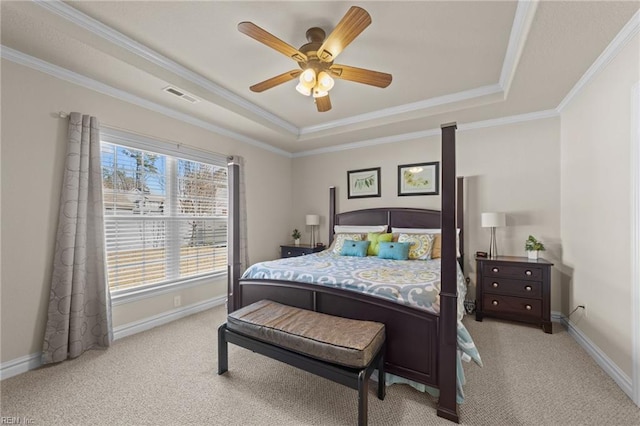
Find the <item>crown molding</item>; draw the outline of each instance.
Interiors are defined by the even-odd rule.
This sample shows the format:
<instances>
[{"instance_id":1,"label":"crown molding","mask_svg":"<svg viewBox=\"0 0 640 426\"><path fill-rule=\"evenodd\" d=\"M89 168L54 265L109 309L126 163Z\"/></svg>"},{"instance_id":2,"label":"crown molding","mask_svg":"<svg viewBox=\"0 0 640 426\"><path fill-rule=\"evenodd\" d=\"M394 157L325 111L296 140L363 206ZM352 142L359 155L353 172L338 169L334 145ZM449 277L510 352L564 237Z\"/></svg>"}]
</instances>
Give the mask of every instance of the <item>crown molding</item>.
<instances>
[{"instance_id":1,"label":"crown molding","mask_svg":"<svg viewBox=\"0 0 640 426\"><path fill-rule=\"evenodd\" d=\"M525 44L538 6L539 0L526 1L520 0L518 2L513 24L503 65L499 81L500 86L504 92L504 97L507 97L512 82Z\"/></svg>"},{"instance_id":2,"label":"crown molding","mask_svg":"<svg viewBox=\"0 0 640 426\"><path fill-rule=\"evenodd\" d=\"M491 95L502 92L502 88L498 84L494 84L464 91L432 98L416 102L383 109L367 113L306 127L300 129L300 136L307 135L327 130L370 121L379 120L399 114L423 110L449 104Z\"/></svg>"},{"instance_id":3,"label":"crown molding","mask_svg":"<svg viewBox=\"0 0 640 426\"><path fill-rule=\"evenodd\" d=\"M499 83L398 106L311 126L300 128L288 122L177 63L78 10L60 0L31 0L45 9L142 58L201 87L206 90L244 109L294 135L300 140L302 135L309 135L328 130L370 121L375 121L407 113L419 111L452 103L464 101L501 92L506 97L505 88L509 86L513 75L533 17L537 6L537 1L519 0L502 69Z\"/></svg>"},{"instance_id":4,"label":"crown molding","mask_svg":"<svg viewBox=\"0 0 640 426\"><path fill-rule=\"evenodd\" d=\"M638 10L595 61L559 104L557 108L557 112L562 112L578 93L617 56L620 52L640 30L640 10Z\"/></svg>"},{"instance_id":5,"label":"crown molding","mask_svg":"<svg viewBox=\"0 0 640 426\"><path fill-rule=\"evenodd\" d=\"M475 130L485 128L495 127L525 122L550 118L558 117L561 115L554 109L549 109L535 112L509 116L499 118L473 122L459 125L457 130L464 131Z\"/></svg>"},{"instance_id":6,"label":"crown molding","mask_svg":"<svg viewBox=\"0 0 640 426\"><path fill-rule=\"evenodd\" d=\"M191 82L216 95L260 117L294 135L298 136L298 128L294 125L271 113L251 102L226 89L197 73L190 70L176 62L141 44L110 27L68 5L60 0L33 0L33 2L47 10L87 30L111 43L124 49L186 80Z\"/></svg>"},{"instance_id":7,"label":"crown molding","mask_svg":"<svg viewBox=\"0 0 640 426\"><path fill-rule=\"evenodd\" d=\"M291 157L296 158L362 148L391 143L394 143L441 135L441 128L395 135L340 145L332 147L322 148L294 153ZM485 128L502 126L507 125L530 121L558 117L560 114L554 109L530 113L468 123L458 125L458 131L461 132Z\"/></svg>"},{"instance_id":8,"label":"crown molding","mask_svg":"<svg viewBox=\"0 0 640 426\"><path fill-rule=\"evenodd\" d=\"M137 96L97 81L90 78L7 47L0 44L0 57L21 65L40 71L60 79L121 100L187 123L210 131L217 134L287 157L291 158L291 153L254 139L175 110Z\"/></svg>"},{"instance_id":9,"label":"crown molding","mask_svg":"<svg viewBox=\"0 0 640 426\"><path fill-rule=\"evenodd\" d=\"M402 134L372 139L329 147L299 152L292 155L293 158L336 152L374 146L383 144L399 142L433 136L440 134L440 129L431 129L429 130L421 131Z\"/></svg>"}]
</instances>

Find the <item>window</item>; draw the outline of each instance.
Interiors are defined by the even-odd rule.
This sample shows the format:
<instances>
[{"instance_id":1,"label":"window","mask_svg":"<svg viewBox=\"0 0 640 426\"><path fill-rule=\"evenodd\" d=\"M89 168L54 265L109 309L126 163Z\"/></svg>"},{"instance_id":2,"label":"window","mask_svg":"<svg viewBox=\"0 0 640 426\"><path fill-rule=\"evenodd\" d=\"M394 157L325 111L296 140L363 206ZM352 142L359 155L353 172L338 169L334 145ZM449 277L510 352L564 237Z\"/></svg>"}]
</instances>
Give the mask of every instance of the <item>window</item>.
<instances>
[{"instance_id":1,"label":"window","mask_svg":"<svg viewBox=\"0 0 640 426\"><path fill-rule=\"evenodd\" d=\"M154 141L151 151L139 137L106 135L102 137L101 147L107 266L108 283L113 295L178 284L213 275L226 273L227 255L227 177L226 158L170 145Z\"/></svg>"}]
</instances>

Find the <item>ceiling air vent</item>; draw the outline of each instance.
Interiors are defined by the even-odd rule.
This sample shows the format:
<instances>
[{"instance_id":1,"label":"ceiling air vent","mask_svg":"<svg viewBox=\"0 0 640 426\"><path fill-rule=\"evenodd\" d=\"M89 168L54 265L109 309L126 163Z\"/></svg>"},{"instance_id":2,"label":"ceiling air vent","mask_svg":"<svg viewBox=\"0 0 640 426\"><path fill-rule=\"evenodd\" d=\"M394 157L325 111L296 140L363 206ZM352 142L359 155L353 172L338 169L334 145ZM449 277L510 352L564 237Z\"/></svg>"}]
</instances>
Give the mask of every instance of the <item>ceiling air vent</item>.
<instances>
[{"instance_id":1,"label":"ceiling air vent","mask_svg":"<svg viewBox=\"0 0 640 426\"><path fill-rule=\"evenodd\" d=\"M197 99L194 95L187 93L181 89L176 88L176 87L169 86L163 89L164 91L180 98L188 102L192 103L196 103L200 101L201 100Z\"/></svg>"}]
</instances>

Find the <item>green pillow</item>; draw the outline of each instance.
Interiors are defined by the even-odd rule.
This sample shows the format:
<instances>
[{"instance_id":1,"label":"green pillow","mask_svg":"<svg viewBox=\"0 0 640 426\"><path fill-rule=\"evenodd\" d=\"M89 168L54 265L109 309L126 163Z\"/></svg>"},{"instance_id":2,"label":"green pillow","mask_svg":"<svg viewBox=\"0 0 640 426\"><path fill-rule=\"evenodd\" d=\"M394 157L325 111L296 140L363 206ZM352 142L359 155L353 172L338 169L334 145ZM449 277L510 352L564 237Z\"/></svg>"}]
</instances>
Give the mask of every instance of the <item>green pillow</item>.
<instances>
[{"instance_id":1,"label":"green pillow","mask_svg":"<svg viewBox=\"0 0 640 426\"><path fill-rule=\"evenodd\" d=\"M367 255L373 256L377 256L379 253L379 242L391 242L393 238L393 233L368 233L367 240L371 242L367 251Z\"/></svg>"},{"instance_id":2,"label":"green pillow","mask_svg":"<svg viewBox=\"0 0 640 426\"><path fill-rule=\"evenodd\" d=\"M346 240L343 245L341 250L340 255L346 256L365 257L367 254L367 249L370 243L369 241L362 241Z\"/></svg>"},{"instance_id":3,"label":"green pillow","mask_svg":"<svg viewBox=\"0 0 640 426\"><path fill-rule=\"evenodd\" d=\"M379 242L379 252L378 257L383 259L404 260L408 260L409 250L412 243L406 242Z\"/></svg>"}]
</instances>

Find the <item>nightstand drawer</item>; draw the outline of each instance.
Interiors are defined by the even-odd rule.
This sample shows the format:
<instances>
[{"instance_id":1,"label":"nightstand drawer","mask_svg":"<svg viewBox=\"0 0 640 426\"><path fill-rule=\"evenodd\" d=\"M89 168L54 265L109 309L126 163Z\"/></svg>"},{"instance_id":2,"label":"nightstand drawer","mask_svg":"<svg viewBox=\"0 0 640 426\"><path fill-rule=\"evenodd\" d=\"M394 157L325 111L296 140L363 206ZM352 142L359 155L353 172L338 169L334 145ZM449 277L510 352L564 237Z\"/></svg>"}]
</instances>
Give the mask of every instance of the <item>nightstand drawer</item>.
<instances>
[{"instance_id":1,"label":"nightstand drawer","mask_svg":"<svg viewBox=\"0 0 640 426\"><path fill-rule=\"evenodd\" d=\"M534 281L524 281L493 277L484 277L482 284L482 289L484 293L498 294L516 296L531 298L542 298L542 283Z\"/></svg>"},{"instance_id":2,"label":"nightstand drawer","mask_svg":"<svg viewBox=\"0 0 640 426\"><path fill-rule=\"evenodd\" d=\"M525 265L494 264L493 264L490 264L485 268L484 273L486 276L511 278L516 279L533 280L542 281L543 272L541 267Z\"/></svg>"},{"instance_id":3,"label":"nightstand drawer","mask_svg":"<svg viewBox=\"0 0 640 426\"><path fill-rule=\"evenodd\" d=\"M309 253L309 250L304 249L300 248L294 248L288 247L290 248L282 248L281 253L281 257L285 258L288 257L295 257L304 255Z\"/></svg>"},{"instance_id":4,"label":"nightstand drawer","mask_svg":"<svg viewBox=\"0 0 640 426\"><path fill-rule=\"evenodd\" d=\"M497 313L521 317L538 318L542 318L542 304L541 300L491 294L483 294L483 303L484 311L488 313Z\"/></svg>"},{"instance_id":5,"label":"nightstand drawer","mask_svg":"<svg viewBox=\"0 0 640 426\"><path fill-rule=\"evenodd\" d=\"M325 247L321 245L322 246L298 245L300 246L290 245L281 245L281 258L284 258L302 256L319 252L325 249Z\"/></svg>"}]
</instances>

